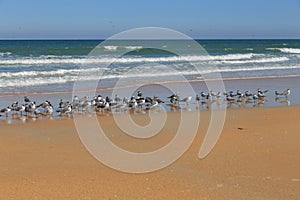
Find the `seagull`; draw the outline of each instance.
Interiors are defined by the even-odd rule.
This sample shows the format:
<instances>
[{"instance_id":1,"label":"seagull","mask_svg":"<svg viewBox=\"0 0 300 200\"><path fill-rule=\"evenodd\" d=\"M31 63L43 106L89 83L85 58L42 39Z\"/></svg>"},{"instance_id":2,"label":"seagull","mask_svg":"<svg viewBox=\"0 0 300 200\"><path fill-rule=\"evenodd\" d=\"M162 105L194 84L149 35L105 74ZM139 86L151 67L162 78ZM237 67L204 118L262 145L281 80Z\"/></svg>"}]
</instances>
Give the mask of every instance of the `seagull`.
<instances>
[{"instance_id":1,"label":"seagull","mask_svg":"<svg viewBox=\"0 0 300 200\"><path fill-rule=\"evenodd\" d=\"M154 96L153 100L156 101L157 101L158 104L164 103L164 101L162 101L162 100L157 97L159 96Z\"/></svg>"},{"instance_id":2,"label":"seagull","mask_svg":"<svg viewBox=\"0 0 300 200\"><path fill-rule=\"evenodd\" d=\"M117 112L123 110L125 107L126 109L127 103L123 103L125 102L122 103L115 106L116 113Z\"/></svg>"},{"instance_id":3,"label":"seagull","mask_svg":"<svg viewBox=\"0 0 300 200\"><path fill-rule=\"evenodd\" d=\"M275 91L275 94L278 98L278 96L282 96L284 94L277 91Z\"/></svg>"},{"instance_id":4,"label":"seagull","mask_svg":"<svg viewBox=\"0 0 300 200\"><path fill-rule=\"evenodd\" d=\"M253 95L253 99L255 102L258 98L259 99L258 95L254 94Z\"/></svg>"},{"instance_id":5,"label":"seagull","mask_svg":"<svg viewBox=\"0 0 300 200\"><path fill-rule=\"evenodd\" d=\"M29 112L30 113L34 112L35 108L36 110L36 104L35 106L36 102L32 102L26 105L25 106L25 112L28 113Z\"/></svg>"},{"instance_id":6,"label":"seagull","mask_svg":"<svg viewBox=\"0 0 300 200\"><path fill-rule=\"evenodd\" d=\"M230 103L234 103L235 102L235 98L229 95L229 96L226 97L226 100Z\"/></svg>"},{"instance_id":7,"label":"seagull","mask_svg":"<svg viewBox=\"0 0 300 200\"><path fill-rule=\"evenodd\" d=\"M201 92L200 94L203 100L209 100L211 96L211 95L209 92L208 94L204 92Z\"/></svg>"},{"instance_id":8,"label":"seagull","mask_svg":"<svg viewBox=\"0 0 300 200\"><path fill-rule=\"evenodd\" d=\"M238 89L236 93L238 96L242 96L242 92L239 90Z\"/></svg>"},{"instance_id":9,"label":"seagull","mask_svg":"<svg viewBox=\"0 0 300 200\"><path fill-rule=\"evenodd\" d=\"M15 110L18 106L18 102L14 102L11 106L12 110Z\"/></svg>"},{"instance_id":10,"label":"seagull","mask_svg":"<svg viewBox=\"0 0 300 200\"><path fill-rule=\"evenodd\" d=\"M258 93L262 93L263 94L268 92L268 90L263 90L259 88L257 90Z\"/></svg>"},{"instance_id":11,"label":"seagull","mask_svg":"<svg viewBox=\"0 0 300 200\"><path fill-rule=\"evenodd\" d=\"M47 104L48 101L46 101L46 102L42 104L42 106L36 106L38 107L34 110L34 114L37 115L41 115L45 116L49 115L50 116L52 115L54 111L53 107L50 102Z\"/></svg>"},{"instance_id":12,"label":"seagull","mask_svg":"<svg viewBox=\"0 0 300 200\"><path fill-rule=\"evenodd\" d=\"M240 95L237 100L237 102L242 103L244 99L243 95Z\"/></svg>"},{"instance_id":13,"label":"seagull","mask_svg":"<svg viewBox=\"0 0 300 200\"><path fill-rule=\"evenodd\" d=\"M130 101L128 102L128 106L133 109L137 106L137 104L136 100L134 96L132 96Z\"/></svg>"},{"instance_id":14,"label":"seagull","mask_svg":"<svg viewBox=\"0 0 300 200\"><path fill-rule=\"evenodd\" d=\"M46 108L48 106L52 104L47 100L46 101L35 107L37 107L37 108L41 107L42 108Z\"/></svg>"},{"instance_id":15,"label":"seagull","mask_svg":"<svg viewBox=\"0 0 300 200\"><path fill-rule=\"evenodd\" d=\"M232 91L230 91L229 94L230 97L234 97L237 96L237 93L235 93Z\"/></svg>"},{"instance_id":16,"label":"seagull","mask_svg":"<svg viewBox=\"0 0 300 200\"><path fill-rule=\"evenodd\" d=\"M190 96L187 97L179 101L181 102L185 102L188 107L189 102L192 100L192 97Z\"/></svg>"},{"instance_id":17,"label":"seagull","mask_svg":"<svg viewBox=\"0 0 300 200\"><path fill-rule=\"evenodd\" d=\"M106 102L104 108L107 112L108 111L110 110L110 103L108 102Z\"/></svg>"},{"instance_id":18,"label":"seagull","mask_svg":"<svg viewBox=\"0 0 300 200\"><path fill-rule=\"evenodd\" d=\"M114 99L115 101L115 102L119 103L121 101L120 97L116 94Z\"/></svg>"},{"instance_id":19,"label":"seagull","mask_svg":"<svg viewBox=\"0 0 300 200\"><path fill-rule=\"evenodd\" d=\"M73 104L75 102L79 102L79 99L77 95L76 94L73 98Z\"/></svg>"},{"instance_id":20,"label":"seagull","mask_svg":"<svg viewBox=\"0 0 300 200\"><path fill-rule=\"evenodd\" d=\"M128 98L124 97L123 99L123 103L129 104L129 102Z\"/></svg>"},{"instance_id":21,"label":"seagull","mask_svg":"<svg viewBox=\"0 0 300 200\"><path fill-rule=\"evenodd\" d=\"M97 103L98 102L102 101L102 96L100 95L99 94L96 98Z\"/></svg>"},{"instance_id":22,"label":"seagull","mask_svg":"<svg viewBox=\"0 0 300 200\"><path fill-rule=\"evenodd\" d=\"M93 98L90 103L91 103L91 106L96 106L97 103L95 98Z\"/></svg>"},{"instance_id":23,"label":"seagull","mask_svg":"<svg viewBox=\"0 0 300 200\"><path fill-rule=\"evenodd\" d=\"M142 92L140 91L138 91L137 94L138 97L142 97Z\"/></svg>"},{"instance_id":24,"label":"seagull","mask_svg":"<svg viewBox=\"0 0 300 200\"><path fill-rule=\"evenodd\" d=\"M142 110L142 107L145 102L145 99L142 97L140 97L136 99L136 101L137 105L141 108L139 109Z\"/></svg>"},{"instance_id":25,"label":"seagull","mask_svg":"<svg viewBox=\"0 0 300 200\"><path fill-rule=\"evenodd\" d=\"M197 104L199 104L200 98L198 94L197 94L195 98Z\"/></svg>"},{"instance_id":26,"label":"seagull","mask_svg":"<svg viewBox=\"0 0 300 200\"><path fill-rule=\"evenodd\" d=\"M259 99L264 99L266 97L264 93L265 92L258 92L257 96L258 96Z\"/></svg>"},{"instance_id":27,"label":"seagull","mask_svg":"<svg viewBox=\"0 0 300 200\"><path fill-rule=\"evenodd\" d=\"M24 96L24 100L25 104L30 103L31 102L27 96Z\"/></svg>"},{"instance_id":28,"label":"seagull","mask_svg":"<svg viewBox=\"0 0 300 200\"><path fill-rule=\"evenodd\" d=\"M156 105L157 107L159 103L157 102L159 101L154 100L152 102L146 105L146 110L149 110L156 107Z\"/></svg>"},{"instance_id":29,"label":"seagull","mask_svg":"<svg viewBox=\"0 0 300 200\"><path fill-rule=\"evenodd\" d=\"M59 108L57 111L60 115L64 114L68 114L72 112L72 108L70 104L68 105L67 106L63 108Z\"/></svg>"},{"instance_id":30,"label":"seagull","mask_svg":"<svg viewBox=\"0 0 300 200\"><path fill-rule=\"evenodd\" d=\"M288 90L283 91L283 94L286 98L287 99L290 94L290 89L286 89Z\"/></svg>"},{"instance_id":31,"label":"seagull","mask_svg":"<svg viewBox=\"0 0 300 200\"><path fill-rule=\"evenodd\" d=\"M251 92L247 91L245 91L245 96L248 97L252 97L253 95Z\"/></svg>"},{"instance_id":32,"label":"seagull","mask_svg":"<svg viewBox=\"0 0 300 200\"><path fill-rule=\"evenodd\" d=\"M21 113L25 111L25 106L23 105L14 109L16 112L20 112L21 116L23 114Z\"/></svg>"},{"instance_id":33,"label":"seagull","mask_svg":"<svg viewBox=\"0 0 300 200\"><path fill-rule=\"evenodd\" d=\"M4 108L0 110L0 113L5 113L7 119L8 115L8 113L12 110L9 106L6 108Z\"/></svg>"},{"instance_id":34,"label":"seagull","mask_svg":"<svg viewBox=\"0 0 300 200\"><path fill-rule=\"evenodd\" d=\"M153 99L150 97L146 97L145 99L145 103L152 103Z\"/></svg>"},{"instance_id":35,"label":"seagull","mask_svg":"<svg viewBox=\"0 0 300 200\"><path fill-rule=\"evenodd\" d=\"M206 98L208 99L210 97L214 97L212 98L219 99L221 97L221 93L220 92L216 93L212 91L211 90Z\"/></svg>"},{"instance_id":36,"label":"seagull","mask_svg":"<svg viewBox=\"0 0 300 200\"><path fill-rule=\"evenodd\" d=\"M107 112L110 108L110 106L109 102L100 102L95 109L97 111L105 112L103 111L107 110Z\"/></svg>"},{"instance_id":37,"label":"seagull","mask_svg":"<svg viewBox=\"0 0 300 200\"><path fill-rule=\"evenodd\" d=\"M107 96L106 95L105 101L109 103L112 102L112 99Z\"/></svg>"},{"instance_id":38,"label":"seagull","mask_svg":"<svg viewBox=\"0 0 300 200\"><path fill-rule=\"evenodd\" d=\"M175 104L179 99L179 96L176 94L175 94L170 95L172 96L166 97L170 99L170 102Z\"/></svg>"},{"instance_id":39,"label":"seagull","mask_svg":"<svg viewBox=\"0 0 300 200\"><path fill-rule=\"evenodd\" d=\"M61 99L59 104L59 108L64 108L70 105L71 104L67 101L68 102L63 102L63 100Z\"/></svg>"},{"instance_id":40,"label":"seagull","mask_svg":"<svg viewBox=\"0 0 300 200\"><path fill-rule=\"evenodd\" d=\"M80 104L80 108L81 106L82 111L88 112L88 111L92 104L92 102L87 99L88 100L82 101Z\"/></svg>"},{"instance_id":41,"label":"seagull","mask_svg":"<svg viewBox=\"0 0 300 200\"><path fill-rule=\"evenodd\" d=\"M52 115L54 111L53 107L51 106L53 105L50 105L46 107L45 110L45 114L48 115Z\"/></svg>"}]
</instances>

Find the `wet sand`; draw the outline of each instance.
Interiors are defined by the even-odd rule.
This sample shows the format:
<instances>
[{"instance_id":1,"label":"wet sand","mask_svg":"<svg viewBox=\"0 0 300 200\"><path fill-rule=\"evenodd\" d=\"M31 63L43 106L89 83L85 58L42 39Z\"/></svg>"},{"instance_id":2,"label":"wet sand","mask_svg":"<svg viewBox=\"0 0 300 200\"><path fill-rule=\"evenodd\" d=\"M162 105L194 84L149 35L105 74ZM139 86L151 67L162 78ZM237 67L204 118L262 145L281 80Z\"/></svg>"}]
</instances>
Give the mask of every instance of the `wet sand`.
<instances>
[{"instance_id":1,"label":"wet sand","mask_svg":"<svg viewBox=\"0 0 300 200\"><path fill-rule=\"evenodd\" d=\"M88 91L89 87L85 90L72 93L72 91L44 91L28 93L9 93L0 94L0 108L4 108L11 105L12 103L17 101L22 105L25 95L32 101L36 101L38 105L48 99L56 109L61 98L64 101L72 101L73 96L77 94L80 98L86 95L91 98L96 95L100 94L104 97L108 96L113 98L112 90L122 98L125 97L129 98L133 95L136 95L137 90L141 90L145 96L153 97L155 95L164 101L169 102L168 96L174 93L178 92L181 96L183 98L187 96L193 96L193 101L191 105L192 110L195 106L195 95L203 91L208 92L206 83L202 80L194 76L195 80L190 80L189 84L193 90L186 92L181 88L184 86L188 86L188 82L172 81L159 82L156 84L149 84L143 85L143 82L137 82L133 84L118 88L117 87L105 88L98 88L97 91ZM300 93L300 76L296 75L295 76L277 77L257 77L241 79L224 79L224 84L226 92L232 91L236 92L238 90L244 92L248 90L252 93L257 93L257 89L260 88L264 90L267 89L270 91L266 94L267 100L263 107L270 107L286 105L288 103L280 99L280 101L275 101L275 97L274 90L281 92L289 88L291 89L291 96L290 94L288 104L295 106L300 106L300 95L296 95ZM246 107L253 107L253 105L251 104ZM209 81L212 85L214 81ZM170 88L175 90L171 92Z\"/></svg>"},{"instance_id":2,"label":"wet sand","mask_svg":"<svg viewBox=\"0 0 300 200\"><path fill-rule=\"evenodd\" d=\"M207 129L210 116L210 111L201 111L200 126L196 137L190 148L173 164L161 170L144 174L132 174L120 172L112 169L99 162L90 155L79 139L72 119L40 121L33 123L5 125L0 127L0 199L300 199L300 126L299 121L300 106L286 107L259 108L228 110L224 128L221 137L212 152L205 158L200 160L197 155ZM116 126L111 116L102 116L98 118L103 129L109 130L107 135L116 144L126 149L138 152L150 151L166 145L173 137L180 112L168 113L168 120L162 132L148 141L128 137ZM132 116L137 124L146 125L149 121L148 115L137 115ZM89 118L83 118L88 124ZM191 118L196 113L190 112Z\"/></svg>"}]
</instances>

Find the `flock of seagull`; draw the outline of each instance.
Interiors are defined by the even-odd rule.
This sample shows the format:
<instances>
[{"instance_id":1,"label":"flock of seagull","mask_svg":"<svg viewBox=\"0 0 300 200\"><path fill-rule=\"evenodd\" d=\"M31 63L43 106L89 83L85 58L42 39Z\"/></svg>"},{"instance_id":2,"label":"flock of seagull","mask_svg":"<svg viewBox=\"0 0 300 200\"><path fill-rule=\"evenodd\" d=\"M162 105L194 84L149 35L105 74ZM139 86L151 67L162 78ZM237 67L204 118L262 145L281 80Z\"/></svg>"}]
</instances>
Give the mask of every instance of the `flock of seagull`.
<instances>
[{"instance_id":1,"label":"flock of seagull","mask_svg":"<svg viewBox=\"0 0 300 200\"><path fill-rule=\"evenodd\" d=\"M74 113L87 113L94 112L98 113L121 112L129 111L130 113L141 112L145 113L151 110L157 110L162 103L169 106L171 111L187 108L193 99L191 95L182 99L178 94L173 94L166 98L167 103L156 96L152 97L144 97L141 91L138 91L136 96L120 98L117 94L113 99L107 96L105 98L100 95L95 96L91 99L87 96L80 98L75 95L72 101L64 101L61 99L56 110L49 100L37 105L36 102L30 100L26 95L24 98L24 103L14 102L12 105L0 110L0 115L8 118L10 113L13 119L22 116L33 118L53 116L55 112L59 116L70 116ZM201 92L200 95L196 95L195 100L197 110L201 105L208 110L214 104L221 106L222 101L226 103L228 109L234 105L239 105L254 104L252 106L264 104L266 101L266 94L268 90L257 89L257 92L252 93L248 91L242 92L240 90L221 93L222 92ZM275 91L275 101L281 102L288 101L288 97L291 93L290 89L287 89L282 92Z\"/></svg>"}]
</instances>

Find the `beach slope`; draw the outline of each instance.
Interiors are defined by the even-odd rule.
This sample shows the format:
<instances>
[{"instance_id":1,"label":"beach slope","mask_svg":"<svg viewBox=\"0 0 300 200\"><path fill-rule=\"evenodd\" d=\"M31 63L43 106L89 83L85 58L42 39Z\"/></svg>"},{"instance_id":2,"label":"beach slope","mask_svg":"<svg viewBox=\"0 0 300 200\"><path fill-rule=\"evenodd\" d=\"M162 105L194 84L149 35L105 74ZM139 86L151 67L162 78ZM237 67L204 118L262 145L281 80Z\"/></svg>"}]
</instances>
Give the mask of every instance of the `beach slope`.
<instances>
[{"instance_id":1,"label":"beach slope","mask_svg":"<svg viewBox=\"0 0 300 200\"><path fill-rule=\"evenodd\" d=\"M300 112L300 107L275 107L273 108L260 108L231 110L227 111L226 121L221 137L212 152L205 158L200 160L197 156L205 134L210 115L209 111L201 111L201 121L197 136L189 149L181 158L171 165L159 171L143 174L130 174L117 171L110 168L99 162L91 156L80 141L72 119L65 120L41 121L33 123L15 124L0 127L0 199L296 199L300 199L300 126L299 122ZM116 126L111 116L99 116L100 126L108 127L112 135L108 136L118 145L126 149L139 152L153 150L163 146L173 137L174 123L166 123L166 126L160 134L152 138L155 142L139 141L126 136ZM140 124L146 124L149 119L146 115L136 115L132 117ZM176 121L180 113L168 113L168 120Z\"/></svg>"}]
</instances>

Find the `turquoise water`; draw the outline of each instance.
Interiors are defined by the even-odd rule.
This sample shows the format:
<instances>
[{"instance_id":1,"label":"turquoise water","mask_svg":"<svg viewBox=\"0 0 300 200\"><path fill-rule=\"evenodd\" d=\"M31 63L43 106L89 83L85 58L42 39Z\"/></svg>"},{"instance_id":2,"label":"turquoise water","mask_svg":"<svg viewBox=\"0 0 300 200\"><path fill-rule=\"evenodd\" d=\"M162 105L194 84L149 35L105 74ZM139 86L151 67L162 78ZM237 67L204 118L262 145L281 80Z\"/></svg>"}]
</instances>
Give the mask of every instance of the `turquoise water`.
<instances>
[{"instance_id":1,"label":"turquoise water","mask_svg":"<svg viewBox=\"0 0 300 200\"><path fill-rule=\"evenodd\" d=\"M160 77L160 80L180 74L188 77L200 77L206 74L218 72L225 78L241 78L254 77L277 76L300 75L300 40L197 40L198 43L207 51L208 55L202 54L196 54L197 50L192 48L181 41L152 41L152 43L156 43L159 49L153 49L145 48L145 41L117 41L110 45L98 46L100 53L92 56L88 56L91 51L102 41L98 40L41 40L27 41L24 40L20 41L0 41L0 93L7 93L31 92L46 91L57 91L72 90L73 84L78 78L78 73L82 81L101 80L108 83L113 80L130 77L131 79L149 77ZM178 56L169 50L170 45L175 50L184 53ZM190 63L202 65L201 72L196 70ZM127 54L117 58L114 57L125 50ZM128 71L134 71L134 68L138 68L138 73L128 73ZM104 72L99 78L99 71ZM210 68L211 64L217 68ZM175 69L169 72L169 68ZM112 64L109 63L113 60Z\"/></svg>"}]
</instances>

